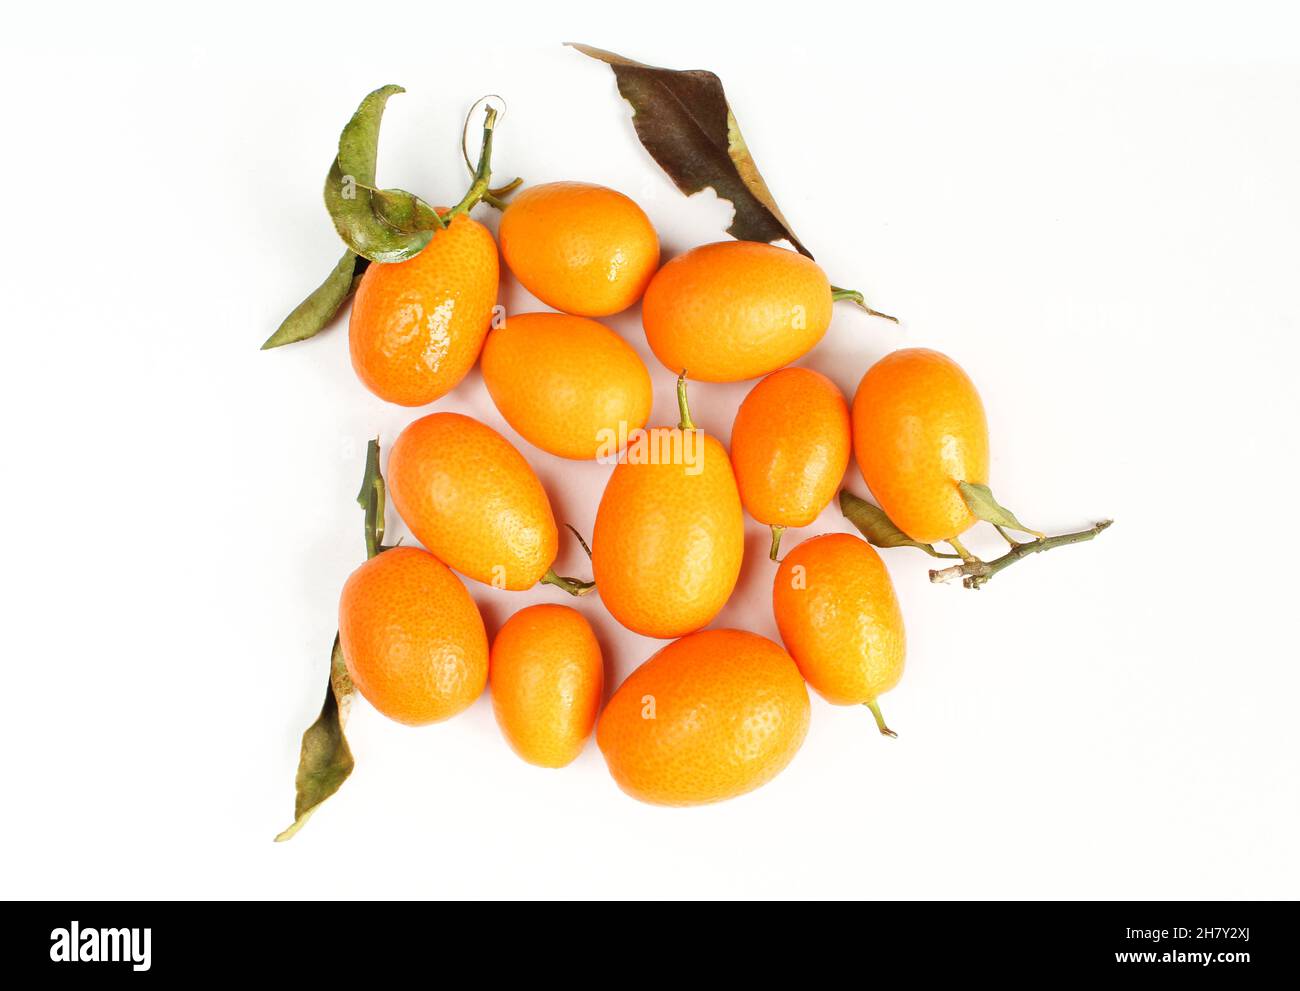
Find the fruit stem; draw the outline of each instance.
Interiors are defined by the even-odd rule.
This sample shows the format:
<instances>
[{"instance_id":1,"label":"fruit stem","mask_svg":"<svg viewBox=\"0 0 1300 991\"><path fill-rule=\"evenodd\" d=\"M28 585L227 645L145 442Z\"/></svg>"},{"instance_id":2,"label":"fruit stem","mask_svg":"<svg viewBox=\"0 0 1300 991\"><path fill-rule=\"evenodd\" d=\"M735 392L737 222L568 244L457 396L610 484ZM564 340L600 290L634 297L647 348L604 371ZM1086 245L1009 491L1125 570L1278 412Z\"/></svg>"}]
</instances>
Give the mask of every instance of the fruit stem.
<instances>
[{"instance_id":1,"label":"fruit stem","mask_svg":"<svg viewBox=\"0 0 1300 991\"><path fill-rule=\"evenodd\" d=\"M470 160L467 147L468 135L470 121L480 105L486 104L491 108L490 100L494 98L501 101L502 109L497 115L498 121L504 118L506 107L504 99L494 93L482 97L474 103L466 117L462 133L462 155L467 168L473 178L478 178L478 173L474 165ZM481 200L499 210L504 210L505 206L504 198L524 183L522 177L518 177L500 187L486 189Z\"/></svg>"},{"instance_id":2,"label":"fruit stem","mask_svg":"<svg viewBox=\"0 0 1300 991\"><path fill-rule=\"evenodd\" d=\"M448 224L456 216L467 213L490 193L491 159L494 131L498 113L495 107L490 104L485 104L482 143L477 167L474 171L473 182L462 200L447 213Z\"/></svg>"},{"instance_id":3,"label":"fruit stem","mask_svg":"<svg viewBox=\"0 0 1300 991\"><path fill-rule=\"evenodd\" d=\"M677 379L677 396L680 413L679 429L685 431L697 429L690 416L687 394L686 377L686 372L684 368Z\"/></svg>"},{"instance_id":4,"label":"fruit stem","mask_svg":"<svg viewBox=\"0 0 1300 991\"><path fill-rule=\"evenodd\" d=\"M885 736L892 738L897 738L898 734L887 726L885 722L876 699L872 699L865 704L872 714L875 720L880 733Z\"/></svg>"},{"instance_id":5,"label":"fruit stem","mask_svg":"<svg viewBox=\"0 0 1300 991\"><path fill-rule=\"evenodd\" d=\"M382 544L385 528L385 514L386 488L379 464L380 450L379 441L376 437L368 442L365 468L362 485L357 497L358 502L364 511L364 533L368 560L374 557L384 549Z\"/></svg>"},{"instance_id":6,"label":"fruit stem","mask_svg":"<svg viewBox=\"0 0 1300 991\"><path fill-rule=\"evenodd\" d=\"M580 596L585 595L594 590L596 586L594 581L586 581L558 575L553 568L549 568L538 584L548 584L556 586L574 596Z\"/></svg>"},{"instance_id":7,"label":"fruit stem","mask_svg":"<svg viewBox=\"0 0 1300 991\"><path fill-rule=\"evenodd\" d=\"M966 562L977 560L974 555L969 552L962 544L958 538L954 536L947 541L961 557Z\"/></svg>"},{"instance_id":8,"label":"fruit stem","mask_svg":"<svg viewBox=\"0 0 1300 991\"><path fill-rule=\"evenodd\" d=\"M774 562L779 560L778 556L780 543L785 529L783 525L771 524L772 539L769 558Z\"/></svg>"},{"instance_id":9,"label":"fruit stem","mask_svg":"<svg viewBox=\"0 0 1300 991\"><path fill-rule=\"evenodd\" d=\"M863 294L859 291L832 286L831 288L833 301L849 301L857 305L870 315L885 319L898 324L899 320L894 316L872 309L865 301Z\"/></svg>"},{"instance_id":10,"label":"fruit stem","mask_svg":"<svg viewBox=\"0 0 1300 991\"><path fill-rule=\"evenodd\" d=\"M1025 557L1058 547L1091 540L1113 524L1113 520L1104 520L1086 530L1049 537L1039 538L1029 542L1017 543L1003 556L989 562L973 558L948 568L930 571L930 579L934 584L961 580L963 587L974 589L980 588L1002 570Z\"/></svg>"}]
</instances>

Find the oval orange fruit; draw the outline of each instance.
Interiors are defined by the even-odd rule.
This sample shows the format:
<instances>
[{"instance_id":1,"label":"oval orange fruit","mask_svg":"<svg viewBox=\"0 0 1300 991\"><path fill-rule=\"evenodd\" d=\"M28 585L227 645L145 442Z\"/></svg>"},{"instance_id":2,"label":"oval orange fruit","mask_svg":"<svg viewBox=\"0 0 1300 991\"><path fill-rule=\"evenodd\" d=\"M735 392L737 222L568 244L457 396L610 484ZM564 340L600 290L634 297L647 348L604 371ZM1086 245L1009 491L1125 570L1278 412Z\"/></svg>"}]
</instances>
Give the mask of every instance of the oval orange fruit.
<instances>
[{"instance_id":1,"label":"oval orange fruit","mask_svg":"<svg viewBox=\"0 0 1300 991\"><path fill-rule=\"evenodd\" d=\"M535 586L546 574L558 551L558 535L550 503L540 481L521 454L495 430L468 416L444 411L423 417L406 426L393 445L389 457L387 479L395 507L414 535L437 558L464 575L499 588L518 590Z\"/></svg>"},{"instance_id":2,"label":"oval orange fruit","mask_svg":"<svg viewBox=\"0 0 1300 991\"><path fill-rule=\"evenodd\" d=\"M846 534L827 534L804 541L788 552L778 568L773 587L773 609L783 642L808 682L829 702L840 705L868 704L883 732L893 735L885 726L875 699L895 686L902 676L905 654L905 634L902 617L888 571L878 553L862 539Z\"/></svg>"},{"instance_id":3,"label":"oval orange fruit","mask_svg":"<svg viewBox=\"0 0 1300 991\"><path fill-rule=\"evenodd\" d=\"M807 527L834 497L846 471L851 451L850 417L847 403L837 387L826 376L806 368L787 368L768 375L751 390L738 409L731 435L731 457L743 505L754 519L773 529L771 557L776 560L782 532L787 527Z\"/></svg>"},{"instance_id":4,"label":"oval orange fruit","mask_svg":"<svg viewBox=\"0 0 1300 991\"><path fill-rule=\"evenodd\" d=\"M486 227L460 214L415 257L399 263L369 265L358 285L350 317L349 342L353 368L367 388L382 399L407 407L429 404L454 388L475 364L490 324L498 290L499 265L496 245Z\"/></svg>"},{"instance_id":5,"label":"oval orange fruit","mask_svg":"<svg viewBox=\"0 0 1300 991\"><path fill-rule=\"evenodd\" d=\"M951 358L928 349L903 349L885 356L866 372L853 399L852 414L855 454L864 480L888 517L913 540L928 543L956 538L976 522L958 489L958 482L988 483L989 447L985 412L973 382Z\"/></svg>"},{"instance_id":6,"label":"oval orange fruit","mask_svg":"<svg viewBox=\"0 0 1300 991\"><path fill-rule=\"evenodd\" d=\"M727 241L700 246L666 263L652 279L643 299L643 325L651 348L662 363L677 374L684 369L691 379L716 382L739 381L765 375L799 358L818 344L829 326L832 312L832 287L819 265L797 252L757 242Z\"/></svg>"},{"instance_id":7,"label":"oval orange fruit","mask_svg":"<svg viewBox=\"0 0 1300 991\"><path fill-rule=\"evenodd\" d=\"M486 386L501 415L525 439L546 452L571 459L588 460L601 456L615 457L629 433L646 426L653 400L650 373L633 348L616 333L593 319L554 313L528 313L509 317L504 324L491 332L484 347L481 367Z\"/></svg>"},{"instance_id":8,"label":"oval orange fruit","mask_svg":"<svg viewBox=\"0 0 1300 991\"><path fill-rule=\"evenodd\" d=\"M539 604L518 611L501 627L492 645L490 657L491 693L496 720L512 749L529 764L553 768L566 766L578 756L595 725L603 690L603 666L600 647L588 621L574 609L563 605Z\"/></svg>"},{"instance_id":9,"label":"oval orange fruit","mask_svg":"<svg viewBox=\"0 0 1300 991\"><path fill-rule=\"evenodd\" d=\"M736 797L766 784L789 764L806 736L810 715L809 700L802 676L788 654L772 641L745 631L723 629L698 632L667 645L632 673L613 695L598 723L597 740L612 776L623 791L642 802L676 806L704 804Z\"/></svg>"},{"instance_id":10,"label":"oval orange fruit","mask_svg":"<svg viewBox=\"0 0 1300 991\"><path fill-rule=\"evenodd\" d=\"M356 568L343 587L339 608L339 638L348 672L357 690L381 713L401 723L420 725L447 719L468 707L483 692L488 670L488 645L481 614L460 580L434 556L418 548L396 547L385 551Z\"/></svg>"},{"instance_id":11,"label":"oval orange fruit","mask_svg":"<svg viewBox=\"0 0 1300 991\"><path fill-rule=\"evenodd\" d=\"M567 313L585 316L604 316L620 312L639 301L659 262L659 243L654 227L638 205L622 193L597 185L578 182L556 182L524 188L511 199L502 216L499 231L502 253L509 268L524 287L545 303Z\"/></svg>"},{"instance_id":12,"label":"oval orange fruit","mask_svg":"<svg viewBox=\"0 0 1300 991\"><path fill-rule=\"evenodd\" d=\"M726 604L737 582L744 552L743 516L734 474L725 449L715 438L693 427L685 403L684 382L678 382L684 420L679 428L657 427L641 432L627 447L609 478L598 508L592 540L592 564L597 587L608 612L624 626L642 635L667 639L693 632L708 624Z\"/></svg>"}]
</instances>

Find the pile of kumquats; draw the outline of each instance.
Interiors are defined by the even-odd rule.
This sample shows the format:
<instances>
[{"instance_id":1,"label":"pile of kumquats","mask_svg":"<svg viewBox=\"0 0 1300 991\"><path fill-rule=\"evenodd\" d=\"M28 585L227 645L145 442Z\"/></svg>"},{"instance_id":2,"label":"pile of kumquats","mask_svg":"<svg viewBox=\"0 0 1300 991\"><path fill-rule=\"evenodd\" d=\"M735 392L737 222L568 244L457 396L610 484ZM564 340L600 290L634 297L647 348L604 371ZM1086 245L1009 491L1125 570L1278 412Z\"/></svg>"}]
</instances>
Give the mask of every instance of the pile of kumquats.
<instances>
[{"instance_id":1,"label":"pile of kumquats","mask_svg":"<svg viewBox=\"0 0 1300 991\"><path fill-rule=\"evenodd\" d=\"M327 280L288 316L264 348L305 340L329 325L350 296L350 360L361 383L381 399L407 407L426 407L456 387L476 365L513 438L459 412L437 411L416 418L397 436L382 472L379 443L369 444L360 497L368 556L341 588L336 637L322 712L303 737L292 835L354 768L343 727L355 692L388 717L413 726L447 720L471 706L488 685L502 734L525 762L556 769L574 761L593 731L615 782L631 797L667 806L717 802L754 790L780 773L802 744L810 721L808 685L833 704L867 706L882 734L893 736L877 703L903 675L906 632L889 574L874 547L910 546L946 560L930 577L979 589L1005 567L1034 553L1093 538L1109 524L1051 537L1023 526L988 489L989 449L984 411L975 385L951 357L916 347L892 352L867 370L850 402L819 372L790 365L819 344L838 300L867 308L860 292L835 287L790 229L753 163L715 75L645 66L601 50L574 46L611 67L644 146L685 193L710 186L735 205L734 239L702 245L661 264L659 239L644 210L621 192L584 182L492 186L492 144L499 113L491 98L474 104L465 130L482 114L481 141L466 195L447 209L375 182L379 123L395 85L369 93L347 124L325 183L324 202L347 250ZM572 596L597 595L612 617L631 631L668 642L629 676L604 705L603 658L590 624L577 610L559 603L525 607L505 621L491 644L464 579L516 591L544 583ZM588 549L592 580L555 573L560 532L547 493L527 460L532 447L563 458L611 463ZM706 629L730 599L742 567L745 513L772 530L772 606L783 645L743 629ZM677 381L679 422L650 426L652 374L631 345L599 320L639 304L649 349ZM730 449L692 423L687 384L758 380L735 413ZM835 498L864 538L835 532L781 548L783 531L807 526ZM522 286L555 311L504 315L497 303L502 260ZM960 537L980 519L996 526L1008 544L1004 556L984 562L965 550ZM422 547L383 545L387 496ZM874 503L840 489L853 454ZM498 240L471 213L479 206L501 210Z\"/></svg>"}]
</instances>

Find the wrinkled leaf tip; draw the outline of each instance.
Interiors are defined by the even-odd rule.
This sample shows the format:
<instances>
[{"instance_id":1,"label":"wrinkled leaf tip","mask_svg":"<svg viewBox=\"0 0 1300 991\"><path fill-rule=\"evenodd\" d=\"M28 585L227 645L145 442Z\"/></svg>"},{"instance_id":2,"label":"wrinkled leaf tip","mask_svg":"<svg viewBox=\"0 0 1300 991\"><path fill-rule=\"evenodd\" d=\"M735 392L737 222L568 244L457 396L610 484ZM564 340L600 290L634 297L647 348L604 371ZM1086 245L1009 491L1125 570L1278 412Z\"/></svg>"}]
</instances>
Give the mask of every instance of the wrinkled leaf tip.
<instances>
[{"instance_id":1,"label":"wrinkled leaf tip","mask_svg":"<svg viewBox=\"0 0 1300 991\"><path fill-rule=\"evenodd\" d=\"M576 42L563 42L565 46L573 48L577 51L589 57L606 63L613 67L649 69L653 70L656 68L599 47ZM657 70L661 71L673 71L671 70Z\"/></svg>"},{"instance_id":2,"label":"wrinkled leaf tip","mask_svg":"<svg viewBox=\"0 0 1300 991\"><path fill-rule=\"evenodd\" d=\"M597 59L602 55L614 55L612 53L594 46L583 43L570 41L561 43L566 47L570 47L581 53Z\"/></svg>"}]
</instances>

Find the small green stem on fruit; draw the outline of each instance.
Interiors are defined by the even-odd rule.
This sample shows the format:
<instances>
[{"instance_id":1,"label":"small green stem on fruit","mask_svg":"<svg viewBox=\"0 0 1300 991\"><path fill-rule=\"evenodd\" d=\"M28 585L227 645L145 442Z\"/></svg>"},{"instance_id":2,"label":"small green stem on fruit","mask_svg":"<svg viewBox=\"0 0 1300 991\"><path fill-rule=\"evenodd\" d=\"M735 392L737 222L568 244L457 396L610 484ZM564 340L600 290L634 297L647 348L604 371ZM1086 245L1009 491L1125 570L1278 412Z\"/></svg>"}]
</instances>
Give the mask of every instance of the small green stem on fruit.
<instances>
[{"instance_id":1,"label":"small green stem on fruit","mask_svg":"<svg viewBox=\"0 0 1300 991\"><path fill-rule=\"evenodd\" d=\"M879 707L877 700L873 699L865 704L871 712L875 720L880 733L891 738L897 738L898 734L887 726Z\"/></svg>"},{"instance_id":2,"label":"small green stem on fruit","mask_svg":"<svg viewBox=\"0 0 1300 991\"><path fill-rule=\"evenodd\" d=\"M684 368L677 379L677 393L680 415L679 430L686 431L696 429L690 415L687 395L686 372Z\"/></svg>"},{"instance_id":3,"label":"small green stem on fruit","mask_svg":"<svg viewBox=\"0 0 1300 991\"><path fill-rule=\"evenodd\" d=\"M961 557L966 562L977 560L974 555L969 552L962 544L957 537L954 536L947 541Z\"/></svg>"},{"instance_id":4,"label":"small green stem on fruit","mask_svg":"<svg viewBox=\"0 0 1300 991\"><path fill-rule=\"evenodd\" d=\"M936 584L960 580L964 588L979 589L999 572L1025 557L1058 547L1091 540L1113 524L1113 520L1104 520L1086 530L1054 536L1017 544L1001 557L989 562L973 559L966 560L960 565L930 572L930 580Z\"/></svg>"},{"instance_id":5,"label":"small green stem on fruit","mask_svg":"<svg viewBox=\"0 0 1300 991\"><path fill-rule=\"evenodd\" d=\"M775 562L779 560L778 555L781 541L785 526L773 524L771 526L772 538L770 550L770 559Z\"/></svg>"},{"instance_id":6,"label":"small green stem on fruit","mask_svg":"<svg viewBox=\"0 0 1300 991\"><path fill-rule=\"evenodd\" d=\"M368 559L374 557L384 549L382 542L385 528L385 514L386 488L379 464L380 451L378 438L368 441L365 471L362 485L357 500L365 512L364 532Z\"/></svg>"},{"instance_id":7,"label":"small green stem on fruit","mask_svg":"<svg viewBox=\"0 0 1300 991\"><path fill-rule=\"evenodd\" d=\"M863 294L859 291L832 286L831 288L833 301L850 301L861 308L870 315L885 319L898 324L899 320L894 316L872 309L865 301Z\"/></svg>"},{"instance_id":8,"label":"small green stem on fruit","mask_svg":"<svg viewBox=\"0 0 1300 991\"><path fill-rule=\"evenodd\" d=\"M538 584L549 584L559 588L574 596L581 596L587 594L596 588L595 581L586 581L558 575L553 568L549 568Z\"/></svg>"},{"instance_id":9,"label":"small green stem on fruit","mask_svg":"<svg viewBox=\"0 0 1300 991\"><path fill-rule=\"evenodd\" d=\"M504 211L507 205L504 201L500 199L489 191L483 194L481 202L482 202L500 211Z\"/></svg>"}]
</instances>

